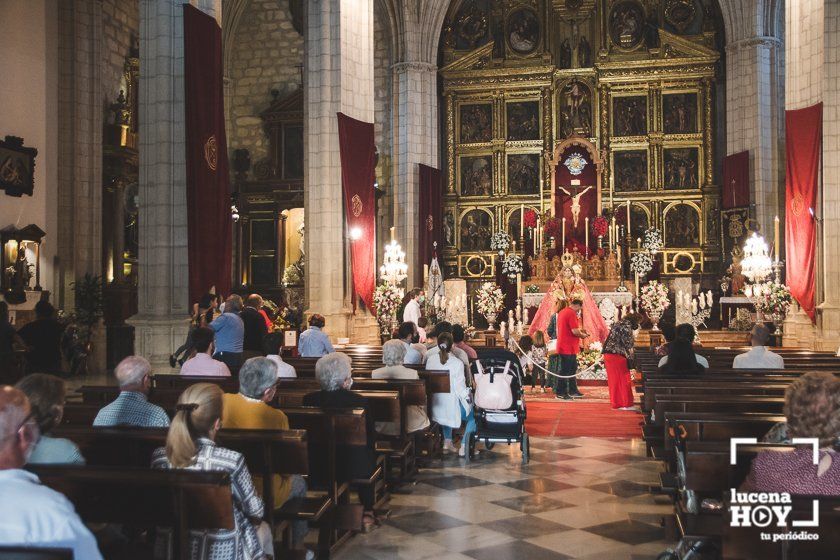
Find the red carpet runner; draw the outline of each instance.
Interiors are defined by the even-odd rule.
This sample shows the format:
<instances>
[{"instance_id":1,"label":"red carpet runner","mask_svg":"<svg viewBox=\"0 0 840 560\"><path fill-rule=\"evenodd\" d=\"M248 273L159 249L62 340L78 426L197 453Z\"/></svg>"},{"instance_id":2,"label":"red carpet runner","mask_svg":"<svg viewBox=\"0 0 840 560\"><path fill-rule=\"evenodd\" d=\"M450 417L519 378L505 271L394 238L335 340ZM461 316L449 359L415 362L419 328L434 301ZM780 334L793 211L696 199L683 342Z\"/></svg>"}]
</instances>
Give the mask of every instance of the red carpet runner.
<instances>
[{"instance_id":1,"label":"red carpet runner","mask_svg":"<svg viewBox=\"0 0 840 560\"><path fill-rule=\"evenodd\" d=\"M593 437L641 437L641 427L642 415L637 412L611 409L608 401L596 402L575 402L559 401L551 402L528 400L526 395L527 410L526 429L530 436Z\"/></svg>"}]
</instances>

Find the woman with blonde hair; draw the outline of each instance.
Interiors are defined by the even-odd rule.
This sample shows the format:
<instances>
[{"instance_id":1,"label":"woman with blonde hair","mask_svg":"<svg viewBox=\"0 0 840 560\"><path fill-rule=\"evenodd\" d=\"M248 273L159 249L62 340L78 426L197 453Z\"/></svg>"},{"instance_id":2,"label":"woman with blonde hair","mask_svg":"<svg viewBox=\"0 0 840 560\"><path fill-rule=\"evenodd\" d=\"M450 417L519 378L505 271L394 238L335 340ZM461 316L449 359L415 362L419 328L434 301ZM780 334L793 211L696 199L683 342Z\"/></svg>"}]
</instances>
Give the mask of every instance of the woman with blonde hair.
<instances>
[{"instance_id":1,"label":"woman with blonde hair","mask_svg":"<svg viewBox=\"0 0 840 560\"><path fill-rule=\"evenodd\" d=\"M159 469L185 469L207 471L224 471L230 473L235 528L231 530L203 531L190 531L192 560L212 560L226 558L238 560L265 559L267 550L273 555L271 547L271 531L262 520L264 505L256 491L242 455L235 451L217 446L214 441L222 425L223 393L219 385L204 383L190 385L179 397L174 418L171 423L164 448L157 449L153 454L152 467Z\"/></svg>"},{"instance_id":2,"label":"woman with blonde hair","mask_svg":"<svg viewBox=\"0 0 840 560\"><path fill-rule=\"evenodd\" d=\"M452 430L461 426L462 419L467 422L461 447L458 451L459 456L465 456L469 440L469 435L475 431L475 424L471 391L467 388L465 378L465 367L462 361L451 354L454 346L453 336L448 332L441 332L437 338L438 353L430 353L425 369L435 371L448 371L450 379L450 393L434 394L432 404L432 418L441 425L444 439L444 450L451 452L455 451L452 441Z\"/></svg>"}]
</instances>

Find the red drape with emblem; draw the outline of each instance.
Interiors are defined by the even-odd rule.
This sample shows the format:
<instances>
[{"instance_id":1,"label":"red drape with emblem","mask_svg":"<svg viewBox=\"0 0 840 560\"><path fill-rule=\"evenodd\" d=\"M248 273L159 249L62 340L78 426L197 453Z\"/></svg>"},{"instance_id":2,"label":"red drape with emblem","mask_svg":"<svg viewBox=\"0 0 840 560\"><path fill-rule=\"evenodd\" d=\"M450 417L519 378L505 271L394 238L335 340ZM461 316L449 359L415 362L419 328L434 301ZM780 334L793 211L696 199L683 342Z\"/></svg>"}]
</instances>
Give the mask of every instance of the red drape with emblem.
<instances>
[{"instance_id":1,"label":"red drape with emblem","mask_svg":"<svg viewBox=\"0 0 840 560\"><path fill-rule=\"evenodd\" d=\"M723 184L722 205L723 209L729 209L749 206L750 202L749 177L749 151L742 151L725 157L723 163Z\"/></svg>"},{"instance_id":2,"label":"red drape with emblem","mask_svg":"<svg viewBox=\"0 0 840 560\"><path fill-rule=\"evenodd\" d=\"M434 243L438 242L438 247L442 249L442 187L440 170L419 163L419 174L420 206L418 215L419 225L419 230L418 234L419 246L416 265L419 270L423 270L423 266L430 263L434 250Z\"/></svg>"},{"instance_id":3,"label":"red drape with emblem","mask_svg":"<svg viewBox=\"0 0 840 560\"><path fill-rule=\"evenodd\" d=\"M184 4L184 52L187 230L190 302L196 302L215 285L216 293L227 295L231 288L231 226L229 172L226 141L223 87L222 32L215 19L188 4Z\"/></svg>"},{"instance_id":4,"label":"red drape with emblem","mask_svg":"<svg viewBox=\"0 0 840 560\"><path fill-rule=\"evenodd\" d=\"M811 320L815 321L815 267L816 223L810 211L816 207L820 162L822 131L822 103L809 107L785 112L786 135L785 261L786 282L794 297Z\"/></svg>"},{"instance_id":5,"label":"red drape with emblem","mask_svg":"<svg viewBox=\"0 0 840 560\"><path fill-rule=\"evenodd\" d=\"M340 150L342 186L348 232L358 228L361 234L359 239L351 242L351 255L352 275L355 292L368 309L372 309L375 278L374 248L375 244L375 198L374 183L375 175L374 162L375 158L374 125L354 119L339 112L338 116L339 146ZM318 258L329 258L325 255Z\"/></svg>"},{"instance_id":6,"label":"red drape with emblem","mask_svg":"<svg viewBox=\"0 0 840 560\"><path fill-rule=\"evenodd\" d=\"M565 234L566 246L571 251L576 245L580 252L584 253L585 235L585 218L589 216L590 226L590 252L596 246L596 239L591 230L592 223L597 214L597 179L595 166L588 151L584 147L572 145L564 150L555 171L555 214L558 220L566 219L566 230ZM579 201L581 207L577 227L574 226L572 210L572 196L584 191L588 187L592 187L581 195ZM556 239L556 246L561 249L561 239ZM572 186L572 181L580 181L579 185ZM559 189L564 188L571 196ZM573 161L580 157L577 164ZM576 175L572 170L579 171ZM565 164L569 160L569 167ZM579 170L580 164L584 167Z\"/></svg>"}]
</instances>

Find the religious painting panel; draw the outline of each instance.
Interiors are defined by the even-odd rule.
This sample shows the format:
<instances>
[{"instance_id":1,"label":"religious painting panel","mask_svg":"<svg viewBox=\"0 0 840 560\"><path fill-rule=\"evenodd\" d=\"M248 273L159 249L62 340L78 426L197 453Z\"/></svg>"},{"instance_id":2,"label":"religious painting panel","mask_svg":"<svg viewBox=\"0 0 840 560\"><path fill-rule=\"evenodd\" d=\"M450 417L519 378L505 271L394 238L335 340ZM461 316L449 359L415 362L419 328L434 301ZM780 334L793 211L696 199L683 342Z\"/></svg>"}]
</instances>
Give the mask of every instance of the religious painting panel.
<instances>
[{"instance_id":1,"label":"religious painting panel","mask_svg":"<svg viewBox=\"0 0 840 560\"><path fill-rule=\"evenodd\" d=\"M472 50L485 43L491 38L490 29L490 0L467 0L452 20L448 23L444 31L444 43L447 48L453 48L459 50Z\"/></svg>"},{"instance_id":2,"label":"religious painting panel","mask_svg":"<svg viewBox=\"0 0 840 560\"><path fill-rule=\"evenodd\" d=\"M482 155L478 156L462 156L459 161L460 173L460 192L461 196L491 196L493 192L493 167L491 155Z\"/></svg>"},{"instance_id":3,"label":"religious painting panel","mask_svg":"<svg viewBox=\"0 0 840 560\"><path fill-rule=\"evenodd\" d=\"M625 0L614 3L609 13L608 20L608 31L613 44L622 49L628 50L636 48L643 40L646 17L642 5L634 0Z\"/></svg>"},{"instance_id":4,"label":"religious painting panel","mask_svg":"<svg viewBox=\"0 0 840 560\"><path fill-rule=\"evenodd\" d=\"M539 181L540 155L535 153L530 154L508 154L507 159L507 186L509 194L539 194Z\"/></svg>"},{"instance_id":5,"label":"religious painting panel","mask_svg":"<svg viewBox=\"0 0 840 560\"><path fill-rule=\"evenodd\" d=\"M699 148L693 147L687 148L665 148L663 151L664 171L663 175L664 181L664 188L670 190L695 189L699 187Z\"/></svg>"},{"instance_id":6,"label":"religious painting panel","mask_svg":"<svg viewBox=\"0 0 840 560\"><path fill-rule=\"evenodd\" d=\"M650 226L650 217L645 207L639 204L632 204L630 208L630 230L631 238L634 239L643 238L645 232Z\"/></svg>"},{"instance_id":7,"label":"religious painting panel","mask_svg":"<svg viewBox=\"0 0 840 560\"><path fill-rule=\"evenodd\" d=\"M506 104L506 121L507 139L512 141L523 140L539 140L541 135L540 132L540 122L539 101L512 102Z\"/></svg>"},{"instance_id":8,"label":"religious painting panel","mask_svg":"<svg viewBox=\"0 0 840 560\"><path fill-rule=\"evenodd\" d=\"M559 88L558 102L560 137L567 138L573 134L577 134L586 137L591 137L593 128L592 91L583 81L573 79Z\"/></svg>"},{"instance_id":9,"label":"religious painting panel","mask_svg":"<svg viewBox=\"0 0 840 560\"><path fill-rule=\"evenodd\" d=\"M460 229L460 250L463 252L481 252L490 250L490 240L493 229L491 214L485 210L473 209L462 215Z\"/></svg>"},{"instance_id":10,"label":"religious painting panel","mask_svg":"<svg viewBox=\"0 0 840 560\"><path fill-rule=\"evenodd\" d=\"M700 243L700 215L698 210L692 205L684 203L680 203L673 206L666 210L664 222L664 241L667 248L682 248L699 247Z\"/></svg>"},{"instance_id":11,"label":"religious painting panel","mask_svg":"<svg viewBox=\"0 0 840 560\"><path fill-rule=\"evenodd\" d=\"M491 142L492 138L492 104L488 103L480 104L464 104L460 106L459 125L459 139L462 144Z\"/></svg>"},{"instance_id":12,"label":"religious painting panel","mask_svg":"<svg viewBox=\"0 0 840 560\"><path fill-rule=\"evenodd\" d=\"M663 2L664 14L664 21L666 25L666 30L679 34L696 34L702 31L702 19L697 15L703 13L703 9L698 0L666 0Z\"/></svg>"},{"instance_id":13,"label":"religious painting panel","mask_svg":"<svg viewBox=\"0 0 840 560\"><path fill-rule=\"evenodd\" d=\"M509 48L516 54L521 55L527 55L533 53L537 48L540 42L541 31L539 19L535 11L529 8L522 8L514 11L507 17L506 37Z\"/></svg>"},{"instance_id":14,"label":"religious painting panel","mask_svg":"<svg viewBox=\"0 0 840 560\"><path fill-rule=\"evenodd\" d=\"M698 102L696 93L674 93L674 94L663 94L663 125L664 133L669 134L685 134L698 132Z\"/></svg>"},{"instance_id":15,"label":"religious painting panel","mask_svg":"<svg viewBox=\"0 0 840 560\"><path fill-rule=\"evenodd\" d=\"M553 23L558 43L556 55L557 59L557 65L560 69L589 68L593 66L593 37L591 23L591 18L593 11L592 0L588 0L589 6L584 7L581 0L577 8L561 10L555 13L559 16ZM558 40L562 37L562 41Z\"/></svg>"},{"instance_id":16,"label":"religious painting panel","mask_svg":"<svg viewBox=\"0 0 840 560\"><path fill-rule=\"evenodd\" d=\"M628 192L648 190L648 155L647 150L628 150L624 151L614 151L612 168L613 178L613 186L615 192Z\"/></svg>"},{"instance_id":17,"label":"religious painting panel","mask_svg":"<svg viewBox=\"0 0 840 560\"><path fill-rule=\"evenodd\" d=\"M613 136L641 136L646 135L648 130L647 123L647 96L621 96L612 98L612 112Z\"/></svg>"}]
</instances>

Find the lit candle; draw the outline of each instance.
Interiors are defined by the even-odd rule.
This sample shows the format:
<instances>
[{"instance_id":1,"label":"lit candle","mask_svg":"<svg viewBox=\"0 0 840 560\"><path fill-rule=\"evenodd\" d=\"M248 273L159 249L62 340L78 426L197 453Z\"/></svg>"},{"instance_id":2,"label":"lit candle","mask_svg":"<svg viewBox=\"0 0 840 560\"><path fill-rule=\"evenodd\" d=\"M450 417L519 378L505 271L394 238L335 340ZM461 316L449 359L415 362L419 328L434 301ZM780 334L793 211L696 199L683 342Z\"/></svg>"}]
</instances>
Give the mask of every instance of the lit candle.
<instances>
[{"instance_id":1,"label":"lit candle","mask_svg":"<svg viewBox=\"0 0 840 560\"><path fill-rule=\"evenodd\" d=\"M562 232L561 239L561 245L560 249L561 253L565 253L565 235L566 223L566 219L567 218L563 217L561 223L561 228Z\"/></svg>"},{"instance_id":2,"label":"lit candle","mask_svg":"<svg viewBox=\"0 0 840 560\"><path fill-rule=\"evenodd\" d=\"M516 254L516 242L514 239L512 242L512 253L515 254Z\"/></svg>"},{"instance_id":3,"label":"lit candle","mask_svg":"<svg viewBox=\"0 0 840 560\"><path fill-rule=\"evenodd\" d=\"M522 204L520 210L520 239L524 241L524 226L525 228L524 219L524 204Z\"/></svg>"},{"instance_id":4,"label":"lit candle","mask_svg":"<svg viewBox=\"0 0 840 560\"><path fill-rule=\"evenodd\" d=\"M540 217L537 217L536 225L535 246L535 254L539 254L541 249L542 241L541 225L540 224L541 220Z\"/></svg>"},{"instance_id":5,"label":"lit candle","mask_svg":"<svg viewBox=\"0 0 840 560\"><path fill-rule=\"evenodd\" d=\"M395 239L395 227L391 227L390 230L391 241L393 242Z\"/></svg>"},{"instance_id":6,"label":"lit candle","mask_svg":"<svg viewBox=\"0 0 840 560\"><path fill-rule=\"evenodd\" d=\"M611 223L611 227L609 233L609 246L611 252L615 249L614 241L617 239L616 220L615 215L612 216Z\"/></svg>"},{"instance_id":7,"label":"lit candle","mask_svg":"<svg viewBox=\"0 0 840 560\"><path fill-rule=\"evenodd\" d=\"M626 221L627 233L628 237L631 233L630 222L630 203L628 200L627 204L626 213Z\"/></svg>"},{"instance_id":8,"label":"lit candle","mask_svg":"<svg viewBox=\"0 0 840 560\"><path fill-rule=\"evenodd\" d=\"M637 248L640 249L641 249L641 238L637 238Z\"/></svg>"},{"instance_id":9,"label":"lit candle","mask_svg":"<svg viewBox=\"0 0 840 560\"><path fill-rule=\"evenodd\" d=\"M779 254L780 240L779 225L780 225L778 216L775 216L774 221L774 242L775 262L778 263L779 261Z\"/></svg>"},{"instance_id":10,"label":"lit candle","mask_svg":"<svg viewBox=\"0 0 840 560\"><path fill-rule=\"evenodd\" d=\"M521 299L522 293L522 279L521 274L517 274L517 297Z\"/></svg>"},{"instance_id":11,"label":"lit candle","mask_svg":"<svg viewBox=\"0 0 840 560\"><path fill-rule=\"evenodd\" d=\"M585 219L585 250L584 254L586 258L588 258L589 252L589 219L588 215Z\"/></svg>"}]
</instances>

